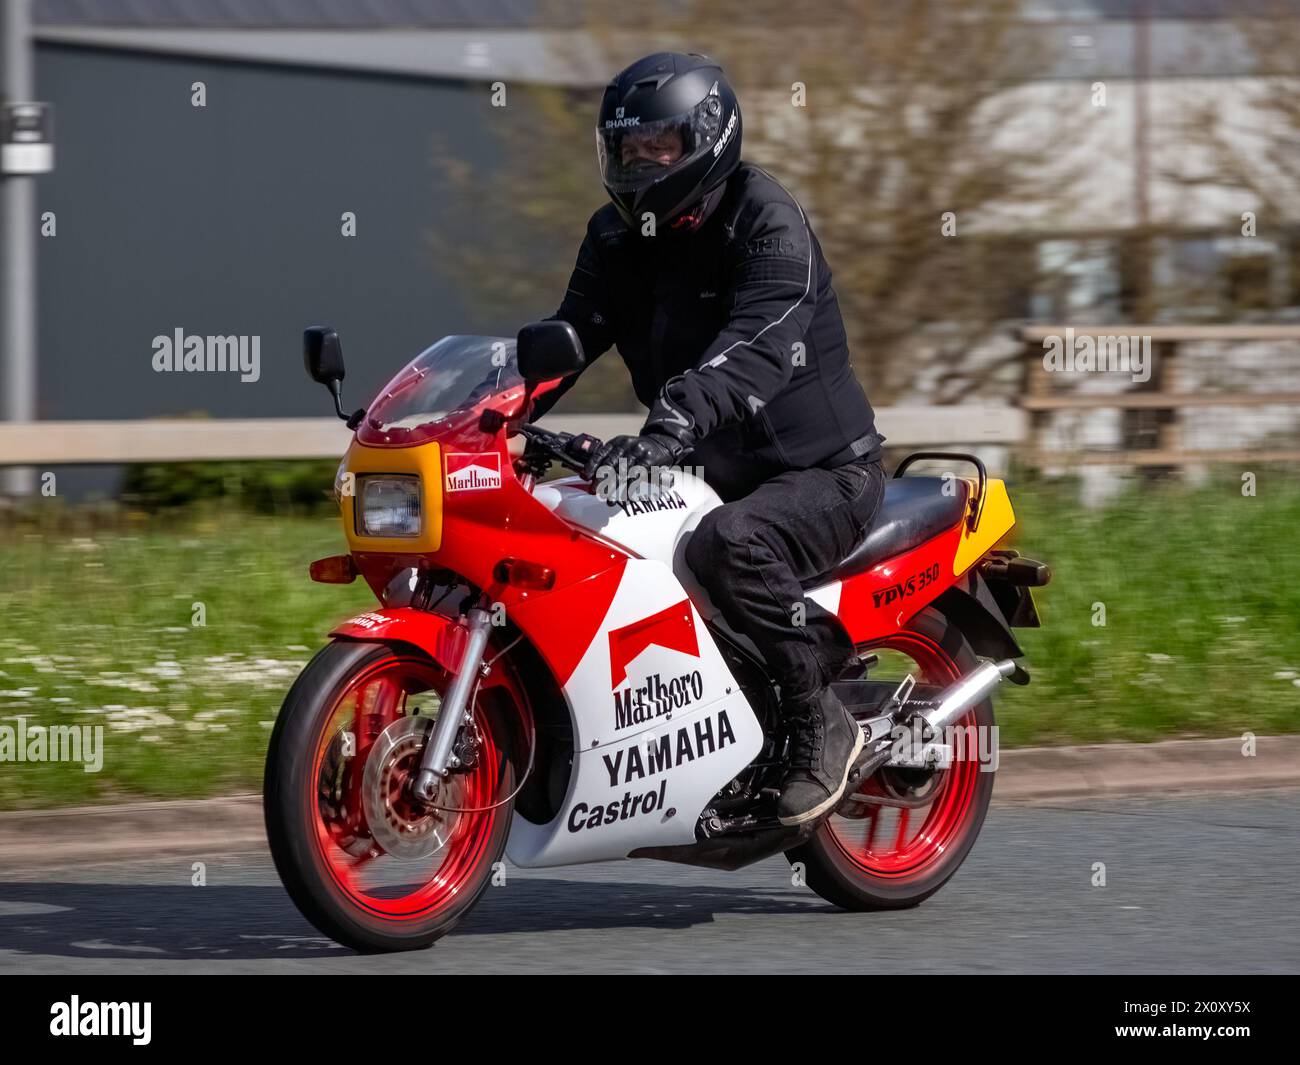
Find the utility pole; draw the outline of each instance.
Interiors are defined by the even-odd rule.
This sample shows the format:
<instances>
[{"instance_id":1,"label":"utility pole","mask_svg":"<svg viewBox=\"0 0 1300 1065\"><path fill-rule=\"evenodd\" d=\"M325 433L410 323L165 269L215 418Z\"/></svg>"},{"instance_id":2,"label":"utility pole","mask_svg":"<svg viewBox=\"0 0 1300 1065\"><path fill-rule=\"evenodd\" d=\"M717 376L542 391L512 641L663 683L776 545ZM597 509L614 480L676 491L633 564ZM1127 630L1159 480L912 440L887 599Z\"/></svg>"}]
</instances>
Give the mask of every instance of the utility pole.
<instances>
[{"instance_id":1,"label":"utility pole","mask_svg":"<svg viewBox=\"0 0 1300 1065\"><path fill-rule=\"evenodd\" d=\"M1152 0L1139 0L1133 13L1134 23L1134 229L1131 279L1135 289L1132 312L1137 323L1153 322L1157 310L1155 296L1155 233L1150 204L1149 96L1152 67ZM1131 451L1164 444L1167 450L1175 450L1173 428L1176 410L1138 409L1122 411L1124 449ZM1148 382L1134 386L1136 391L1162 392L1169 390L1172 377L1170 357L1176 350L1176 345L1156 344L1153 350L1154 362ZM1145 467L1142 472L1145 477L1162 476L1165 471Z\"/></svg>"},{"instance_id":2,"label":"utility pole","mask_svg":"<svg viewBox=\"0 0 1300 1065\"><path fill-rule=\"evenodd\" d=\"M1138 249L1136 306L1135 311L1137 320L1144 322L1152 321L1154 292L1153 262L1154 254L1149 183L1150 158L1149 137L1149 100L1151 69L1151 0L1141 0L1134 14L1134 183L1135 225Z\"/></svg>"},{"instance_id":3,"label":"utility pole","mask_svg":"<svg viewBox=\"0 0 1300 1065\"><path fill-rule=\"evenodd\" d=\"M0 407L0 419L7 421L34 421L37 411L36 342L36 216L35 177L28 173L5 173L0 176ZM5 0L0 6L0 87L5 105L32 100L34 93L30 23L30 0ZM0 468L0 494L31 495L35 487L35 471L29 468ZM7 115L5 121L7 140L9 123Z\"/></svg>"}]
</instances>

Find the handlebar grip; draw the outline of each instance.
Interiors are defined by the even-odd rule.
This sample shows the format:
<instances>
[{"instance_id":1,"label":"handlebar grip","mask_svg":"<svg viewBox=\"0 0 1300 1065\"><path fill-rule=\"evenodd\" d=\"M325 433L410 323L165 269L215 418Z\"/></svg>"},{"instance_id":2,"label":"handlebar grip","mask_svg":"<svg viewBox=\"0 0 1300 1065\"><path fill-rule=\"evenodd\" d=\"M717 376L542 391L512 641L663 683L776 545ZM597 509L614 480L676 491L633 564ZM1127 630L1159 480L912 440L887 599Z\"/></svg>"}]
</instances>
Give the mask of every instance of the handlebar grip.
<instances>
[{"instance_id":1,"label":"handlebar grip","mask_svg":"<svg viewBox=\"0 0 1300 1065\"><path fill-rule=\"evenodd\" d=\"M571 436L564 446L565 454L577 461L584 463L603 445L603 441L589 434L583 433Z\"/></svg>"}]
</instances>

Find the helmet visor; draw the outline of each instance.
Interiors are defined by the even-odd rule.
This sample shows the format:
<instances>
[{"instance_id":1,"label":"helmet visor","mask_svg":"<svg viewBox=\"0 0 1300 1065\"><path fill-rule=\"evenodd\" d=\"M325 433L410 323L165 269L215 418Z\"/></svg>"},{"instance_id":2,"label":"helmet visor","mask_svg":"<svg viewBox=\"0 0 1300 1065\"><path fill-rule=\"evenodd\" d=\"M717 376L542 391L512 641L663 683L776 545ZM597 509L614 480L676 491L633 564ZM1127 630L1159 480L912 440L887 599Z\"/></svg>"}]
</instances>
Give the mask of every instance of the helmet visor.
<instances>
[{"instance_id":1,"label":"helmet visor","mask_svg":"<svg viewBox=\"0 0 1300 1065\"><path fill-rule=\"evenodd\" d=\"M722 103L716 95L710 95L685 114L648 122L633 118L622 118L617 112L596 131L598 159L604 184L613 192L630 193L643 189L693 162L712 149L722 132Z\"/></svg>"}]
</instances>

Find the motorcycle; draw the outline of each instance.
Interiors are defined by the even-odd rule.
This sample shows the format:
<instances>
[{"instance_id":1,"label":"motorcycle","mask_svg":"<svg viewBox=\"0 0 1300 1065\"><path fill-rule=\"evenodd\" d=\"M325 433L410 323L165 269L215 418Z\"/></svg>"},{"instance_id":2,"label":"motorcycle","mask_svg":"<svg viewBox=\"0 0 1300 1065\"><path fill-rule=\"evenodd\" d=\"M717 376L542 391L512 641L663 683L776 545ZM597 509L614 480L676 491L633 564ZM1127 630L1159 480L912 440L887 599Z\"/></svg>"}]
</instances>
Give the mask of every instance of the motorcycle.
<instances>
[{"instance_id":1,"label":"motorcycle","mask_svg":"<svg viewBox=\"0 0 1300 1065\"><path fill-rule=\"evenodd\" d=\"M833 570L806 584L806 597L839 618L856 652L834 687L866 737L842 802L824 819L791 828L777 822L774 806L790 743L778 716L778 693L755 646L726 623L683 561L684 547L698 521L721 500L699 475L682 469L646 494L609 497L579 475L593 438L553 432L526 421L530 404L584 365L581 343L567 322L526 325L516 339L448 335L409 362L366 409L345 415L340 398L344 367L338 333L320 326L305 332L305 362L355 434L334 484L349 552L311 563L311 579L327 584L365 580L378 605L340 624L289 690L270 738L264 788L266 828L276 869L297 907L322 933L361 952L425 948L454 927L510 863L533 868L628 858L656 859L732 870L783 853L807 886L840 908L867 910L912 907L936 892L959 868L979 834L992 792L996 728L990 693L1004 678L1027 683L1012 628L1039 624L1031 589L1050 580L1049 567L997 546L1016 523L1005 486L973 455L923 451L906 457L888 483L878 519L855 550ZM968 464L974 476L903 476L925 458ZM571 474L546 480L555 465Z\"/></svg>"}]
</instances>

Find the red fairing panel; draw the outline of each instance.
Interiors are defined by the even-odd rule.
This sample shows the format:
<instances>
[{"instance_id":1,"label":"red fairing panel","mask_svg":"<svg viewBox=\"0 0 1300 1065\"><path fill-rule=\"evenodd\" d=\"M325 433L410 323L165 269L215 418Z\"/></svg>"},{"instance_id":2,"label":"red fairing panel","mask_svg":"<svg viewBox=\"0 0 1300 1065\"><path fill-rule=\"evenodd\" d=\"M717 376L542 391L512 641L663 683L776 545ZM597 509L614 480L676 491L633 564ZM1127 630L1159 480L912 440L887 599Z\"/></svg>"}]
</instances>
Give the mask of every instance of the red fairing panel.
<instances>
[{"instance_id":1,"label":"red fairing panel","mask_svg":"<svg viewBox=\"0 0 1300 1065\"><path fill-rule=\"evenodd\" d=\"M595 573L620 565L627 556L598 543L590 536L569 526L543 505L518 482L505 447L503 436L499 436L492 449L498 454L501 473L500 487L469 491L444 491L442 546L435 560L481 587L493 602L503 602L512 615L519 606L561 591L567 585L583 582ZM540 593L502 584L494 578L496 564L504 558L518 558L550 567L555 573L554 592ZM444 488L447 477L444 453Z\"/></svg>"},{"instance_id":2,"label":"red fairing panel","mask_svg":"<svg viewBox=\"0 0 1300 1065\"><path fill-rule=\"evenodd\" d=\"M559 685L564 686L591 644L609 610L624 575L627 559L621 556L613 565L585 580L544 596L520 603L511 608L510 617L529 638L550 667Z\"/></svg>"},{"instance_id":3,"label":"red fairing panel","mask_svg":"<svg viewBox=\"0 0 1300 1065\"><path fill-rule=\"evenodd\" d=\"M626 559L620 557L614 565L590 578L553 593L522 601L508 611L511 620L526 634L552 670L559 685L564 686L596 635L622 580ZM379 642L404 642L418 647L451 672L458 672L466 644L466 629L451 618L408 607L367 611L335 627L330 636Z\"/></svg>"},{"instance_id":4,"label":"red fairing panel","mask_svg":"<svg viewBox=\"0 0 1300 1065\"><path fill-rule=\"evenodd\" d=\"M897 632L916 614L956 582L952 572L952 563L962 537L963 525L957 525L910 551L881 562L872 568L843 582L839 602L838 615L852 641L859 644Z\"/></svg>"},{"instance_id":5,"label":"red fairing panel","mask_svg":"<svg viewBox=\"0 0 1300 1065\"><path fill-rule=\"evenodd\" d=\"M667 607L655 614L608 633L611 669L611 688L615 688L626 680L628 666L643 650L653 645L699 657L699 644L688 599Z\"/></svg>"}]
</instances>

